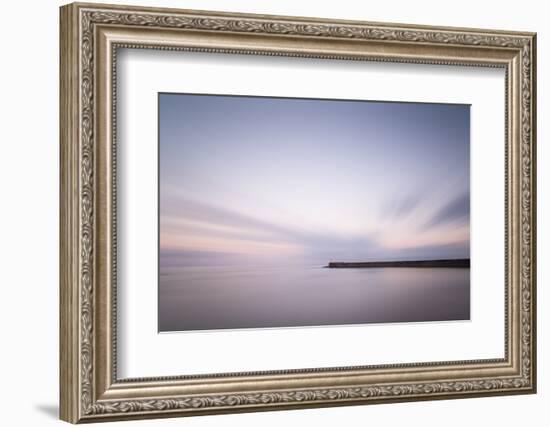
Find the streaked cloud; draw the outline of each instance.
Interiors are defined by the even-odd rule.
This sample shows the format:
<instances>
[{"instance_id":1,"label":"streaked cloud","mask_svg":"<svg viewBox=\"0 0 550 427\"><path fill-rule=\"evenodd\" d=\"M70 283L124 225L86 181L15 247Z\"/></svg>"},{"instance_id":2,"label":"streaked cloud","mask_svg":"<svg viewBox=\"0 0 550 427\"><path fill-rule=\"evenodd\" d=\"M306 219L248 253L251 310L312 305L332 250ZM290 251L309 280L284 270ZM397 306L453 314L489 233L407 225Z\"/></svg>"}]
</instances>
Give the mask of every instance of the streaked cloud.
<instances>
[{"instance_id":1,"label":"streaked cloud","mask_svg":"<svg viewBox=\"0 0 550 427\"><path fill-rule=\"evenodd\" d=\"M468 224L469 226L470 214L470 192L461 194L457 197L452 199L438 210L435 213L426 224L426 228L439 226L443 224L453 223Z\"/></svg>"},{"instance_id":2,"label":"streaked cloud","mask_svg":"<svg viewBox=\"0 0 550 427\"><path fill-rule=\"evenodd\" d=\"M224 258L248 260L256 258L298 257L320 263L336 260L356 260L466 257L469 253L469 106L456 105L274 99L270 98L199 96L191 95L160 95L160 238L161 252L175 260L180 253L197 263L201 256L210 263Z\"/></svg>"}]
</instances>

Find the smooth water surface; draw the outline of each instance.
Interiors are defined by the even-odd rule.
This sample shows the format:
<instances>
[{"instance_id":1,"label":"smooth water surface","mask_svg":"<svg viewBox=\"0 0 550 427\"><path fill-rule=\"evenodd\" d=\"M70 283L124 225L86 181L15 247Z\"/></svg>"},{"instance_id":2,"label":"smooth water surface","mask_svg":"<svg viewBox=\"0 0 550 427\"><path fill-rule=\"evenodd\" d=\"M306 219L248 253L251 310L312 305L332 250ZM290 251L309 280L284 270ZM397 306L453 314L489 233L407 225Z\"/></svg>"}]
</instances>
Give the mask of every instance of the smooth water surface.
<instances>
[{"instance_id":1,"label":"smooth water surface","mask_svg":"<svg viewBox=\"0 0 550 427\"><path fill-rule=\"evenodd\" d=\"M470 268L387 268L330 269L316 266L192 267L170 267L162 266L159 287L159 332L198 330L335 325L399 322L465 320L470 319Z\"/></svg>"}]
</instances>

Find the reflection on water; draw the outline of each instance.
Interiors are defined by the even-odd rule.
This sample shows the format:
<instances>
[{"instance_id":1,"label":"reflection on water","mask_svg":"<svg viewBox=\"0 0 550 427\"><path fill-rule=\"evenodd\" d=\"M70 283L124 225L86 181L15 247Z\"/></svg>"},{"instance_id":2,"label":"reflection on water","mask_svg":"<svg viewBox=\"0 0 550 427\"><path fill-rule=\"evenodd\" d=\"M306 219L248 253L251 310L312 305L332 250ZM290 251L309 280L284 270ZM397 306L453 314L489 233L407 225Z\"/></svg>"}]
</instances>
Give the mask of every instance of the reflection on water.
<instances>
[{"instance_id":1,"label":"reflection on water","mask_svg":"<svg viewBox=\"0 0 550 427\"><path fill-rule=\"evenodd\" d=\"M159 328L161 332L172 331L274 327L332 325L397 322L464 320L470 319L470 269L428 268L332 269L308 266L260 267L163 267L161 269L159 288Z\"/></svg>"}]
</instances>

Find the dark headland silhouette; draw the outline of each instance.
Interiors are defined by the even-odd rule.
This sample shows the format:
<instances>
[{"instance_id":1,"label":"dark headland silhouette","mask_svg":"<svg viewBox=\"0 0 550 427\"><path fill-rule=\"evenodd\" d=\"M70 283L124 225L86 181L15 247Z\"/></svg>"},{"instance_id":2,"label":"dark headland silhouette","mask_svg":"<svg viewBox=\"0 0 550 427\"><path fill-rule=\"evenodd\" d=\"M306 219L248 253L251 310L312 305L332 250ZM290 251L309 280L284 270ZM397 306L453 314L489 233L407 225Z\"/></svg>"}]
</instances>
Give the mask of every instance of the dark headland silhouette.
<instances>
[{"instance_id":1,"label":"dark headland silhouette","mask_svg":"<svg viewBox=\"0 0 550 427\"><path fill-rule=\"evenodd\" d=\"M465 258L463 259L450 259L428 260L402 261L383 261L361 262L331 262L324 268L394 268L398 267L411 268L470 268L470 258Z\"/></svg>"}]
</instances>

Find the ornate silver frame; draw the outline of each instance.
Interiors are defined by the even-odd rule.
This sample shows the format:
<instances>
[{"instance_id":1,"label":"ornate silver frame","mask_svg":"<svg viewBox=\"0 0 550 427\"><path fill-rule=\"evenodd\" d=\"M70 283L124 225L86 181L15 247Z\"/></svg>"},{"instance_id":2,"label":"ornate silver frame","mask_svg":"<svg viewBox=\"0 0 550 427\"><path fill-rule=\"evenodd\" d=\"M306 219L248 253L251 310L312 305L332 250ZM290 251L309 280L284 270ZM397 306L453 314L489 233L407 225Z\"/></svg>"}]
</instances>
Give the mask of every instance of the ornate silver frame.
<instances>
[{"instance_id":1,"label":"ornate silver frame","mask_svg":"<svg viewBox=\"0 0 550 427\"><path fill-rule=\"evenodd\" d=\"M89 4L73 4L61 7L60 134L61 138L60 341L61 418L72 423L264 410L482 396L536 392L535 283L536 279L535 64L535 33L433 27L302 18ZM116 379L116 220L115 153L116 53L118 47L182 50L340 59L503 67L506 71L506 177L506 257L505 357L501 359L246 373L166 378Z\"/></svg>"}]
</instances>

